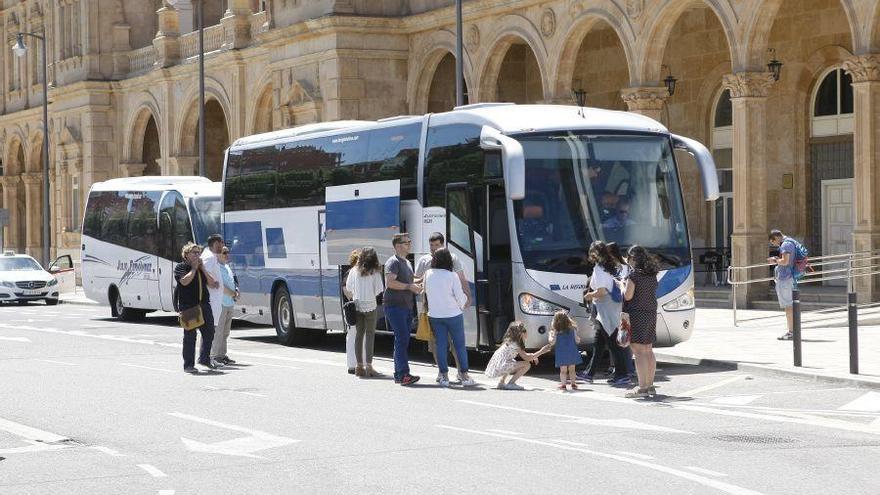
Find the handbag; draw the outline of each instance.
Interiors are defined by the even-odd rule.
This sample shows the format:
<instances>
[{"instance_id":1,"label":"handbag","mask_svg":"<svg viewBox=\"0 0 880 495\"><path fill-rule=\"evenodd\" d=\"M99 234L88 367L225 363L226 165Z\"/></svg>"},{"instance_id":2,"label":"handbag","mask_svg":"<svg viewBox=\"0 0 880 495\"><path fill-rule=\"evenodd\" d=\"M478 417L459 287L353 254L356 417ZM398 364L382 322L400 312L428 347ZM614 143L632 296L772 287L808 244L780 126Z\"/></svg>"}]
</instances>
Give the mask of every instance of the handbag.
<instances>
[{"instance_id":1,"label":"handbag","mask_svg":"<svg viewBox=\"0 0 880 495\"><path fill-rule=\"evenodd\" d=\"M357 311L356 306L356 302L352 300L343 303L343 313L346 325L351 327L356 325L356 317Z\"/></svg>"},{"instance_id":2,"label":"handbag","mask_svg":"<svg viewBox=\"0 0 880 495\"><path fill-rule=\"evenodd\" d=\"M202 283L200 274L196 274L199 286L199 305L180 311L178 319L180 325L184 330L189 331L194 330L204 325L205 323L204 317L201 306L202 298Z\"/></svg>"},{"instance_id":3,"label":"handbag","mask_svg":"<svg viewBox=\"0 0 880 495\"><path fill-rule=\"evenodd\" d=\"M621 323L617 335L617 343L620 347L624 348L629 346L631 342L632 331L631 326L630 318L628 313L622 311L621 316Z\"/></svg>"},{"instance_id":4,"label":"handbag","mask_svg":"<svg viewBox=\"0 0 880 495\"><path fill-rule=\"evenodd\" d=\"M418 316L418 320L417 331L415 335L416 339L428 342L433 338L433 333L430 325L430 321L427 312L421 312Z\"/></svg>"}]
</instances>

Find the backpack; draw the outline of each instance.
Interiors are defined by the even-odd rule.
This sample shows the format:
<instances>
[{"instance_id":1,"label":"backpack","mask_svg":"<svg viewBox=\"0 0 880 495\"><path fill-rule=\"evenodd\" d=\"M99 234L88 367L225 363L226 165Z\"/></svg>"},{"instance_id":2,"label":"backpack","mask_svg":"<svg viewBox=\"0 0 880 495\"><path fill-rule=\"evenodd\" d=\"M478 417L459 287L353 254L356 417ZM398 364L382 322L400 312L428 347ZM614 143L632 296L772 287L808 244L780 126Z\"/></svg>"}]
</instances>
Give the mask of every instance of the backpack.
<instances>
[{"instance_id":1,"label":"backpack","mask_svg":"<svg viewBox=\"0 0 880 495\"><path fill-rule=\"evenodd\" d=\"M800 279L808 271L813 271L813 270L809 262L809 254L807 249L803 244L792 238L786 238L784 242L789 242L793 243L795 247L794 254L794 259L792 265L792 276L796 279Z\"/></svg>"}]
</instances>

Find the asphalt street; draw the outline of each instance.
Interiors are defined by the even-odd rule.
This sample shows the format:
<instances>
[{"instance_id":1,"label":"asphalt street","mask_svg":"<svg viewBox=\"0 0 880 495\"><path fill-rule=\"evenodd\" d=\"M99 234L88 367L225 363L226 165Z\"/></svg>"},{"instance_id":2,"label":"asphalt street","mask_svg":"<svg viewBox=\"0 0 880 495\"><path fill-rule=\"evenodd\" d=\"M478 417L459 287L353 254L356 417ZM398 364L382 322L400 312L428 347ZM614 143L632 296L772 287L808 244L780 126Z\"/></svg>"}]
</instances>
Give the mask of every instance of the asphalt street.
<instances>
[{"instance_id":1,"label":"asphalt street","mask_svg":"<svg viewBox=\"0 0 880 495\"><path fill-rule=\"evenodd\" d=\"M0 494L15 494L400 493L581 493L880 494L880 482L874 471L880 452L880 392L775 378L704 367L660 364L657 399L633 401L600 380L575 392L557 392L551 355L523 382L527 391L498 391L480 372L489 357L472 353L473 376L481 385L474 389L435 387L436 371L417 350L413 371L424 379L415 387L403 388L386 379L358 379L346 373L343 336L332 334L305 349L277 345L272 328L235 326L228 353L239 365L192 376L183 372L180 351L181 332L171 315L150 315L144 323L121 323L109 318L109 308L66 305L53 306L0 306ZM390 337L378 337L377 369L390 374Z\"/></svg>"}]
</instances>

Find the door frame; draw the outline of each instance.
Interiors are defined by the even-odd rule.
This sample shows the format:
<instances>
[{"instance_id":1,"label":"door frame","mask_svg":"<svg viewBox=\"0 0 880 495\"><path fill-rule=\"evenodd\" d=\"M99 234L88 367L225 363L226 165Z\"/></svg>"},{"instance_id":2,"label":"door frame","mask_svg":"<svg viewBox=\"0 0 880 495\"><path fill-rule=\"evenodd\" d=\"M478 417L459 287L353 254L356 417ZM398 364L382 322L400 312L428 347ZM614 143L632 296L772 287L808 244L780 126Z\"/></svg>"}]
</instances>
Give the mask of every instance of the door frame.
<instances>
[{"instance_id":1,"label":"door frame","mask_svg":"<svg viewBox=\"0 0 880 495\"><path fill-rule=\"evenodd\" d=\"M447 246L459 251L470 259L466 260L459 260L463 263L470 261L473 271L472 305L464 311L468 312L472 311L476 327L475 331L474 348L479 349L482 325L480 320L478 294L479 266L473 226L474 205L472 204L471 197L472 186L465 182L446 183L444 190L444 208L446 212L445 224ZM468 231L468 246L464 247L453 239L451 224L453 214L449 207L449 193L456 190L464 192L469 219L466 224ZM468 333L465 327L466 344ZM465 324L469 318L465 314Z\"/></svg>"},{"instance_id":2,"label":"door frame","mask_svg":"<svg viewBox=\"0 0 880 495\"><path fill-rule=\"evenodd\" d=\"M826 179L820 181L820 221L822 232L822 255L830 255L828 241L829 237L828 233L827 214L827 202L826 187L837 185L849 185L854 195L854 178L846 178L844 179ZM853 203L853 217L852 221L853 229L855 228L855 219L854 200Z\"/></svg>"}]
</instances>

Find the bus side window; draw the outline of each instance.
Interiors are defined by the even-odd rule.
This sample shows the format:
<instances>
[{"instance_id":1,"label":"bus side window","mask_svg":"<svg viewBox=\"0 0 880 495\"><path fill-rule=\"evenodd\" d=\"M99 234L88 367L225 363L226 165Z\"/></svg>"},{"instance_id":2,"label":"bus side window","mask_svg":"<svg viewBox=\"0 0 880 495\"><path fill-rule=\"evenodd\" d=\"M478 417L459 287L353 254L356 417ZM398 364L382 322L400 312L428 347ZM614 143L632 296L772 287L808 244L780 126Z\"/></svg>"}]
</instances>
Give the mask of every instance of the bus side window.
<instances>
[{"instance_id":1,"label":"bus side window","mask_svg":"<svg viewBox=\"0 0 880 495\"><path fill-rule=\"evenodd\" d=\"M486 169L483 151L479 145L481 127L475 125L459 124L431 127L428 132L426 166L425 193L425 206L445 206L445 188L447 183L466 182L472 185L480 185L496 171Z\"/></svg>"}]
</instances>

